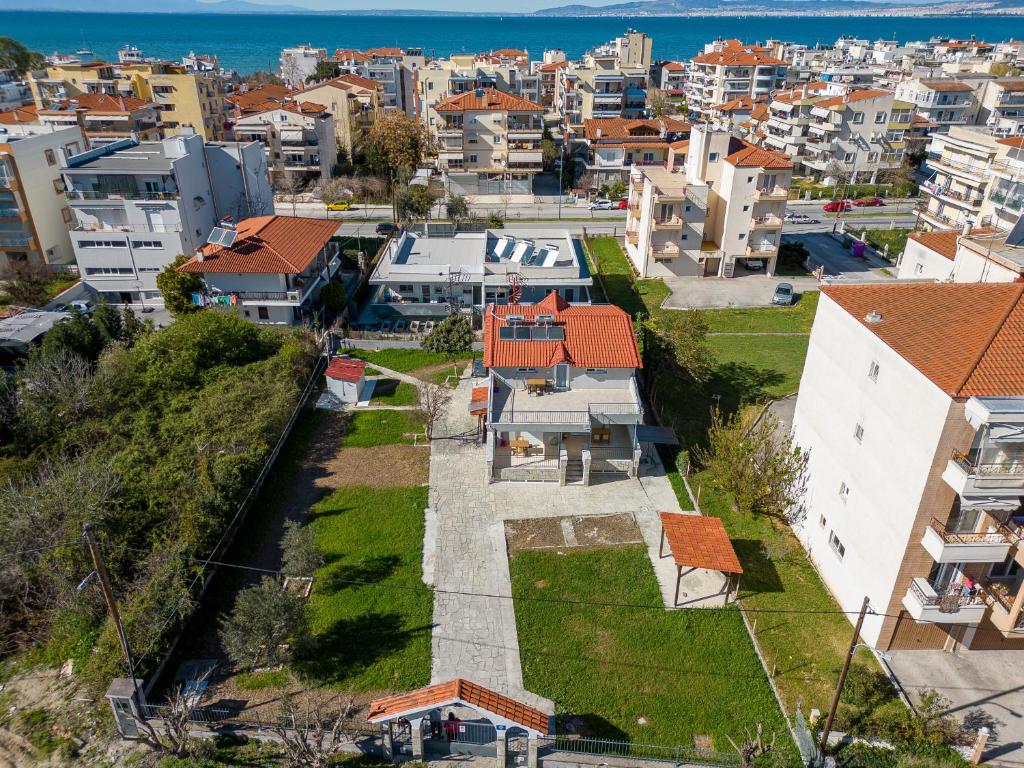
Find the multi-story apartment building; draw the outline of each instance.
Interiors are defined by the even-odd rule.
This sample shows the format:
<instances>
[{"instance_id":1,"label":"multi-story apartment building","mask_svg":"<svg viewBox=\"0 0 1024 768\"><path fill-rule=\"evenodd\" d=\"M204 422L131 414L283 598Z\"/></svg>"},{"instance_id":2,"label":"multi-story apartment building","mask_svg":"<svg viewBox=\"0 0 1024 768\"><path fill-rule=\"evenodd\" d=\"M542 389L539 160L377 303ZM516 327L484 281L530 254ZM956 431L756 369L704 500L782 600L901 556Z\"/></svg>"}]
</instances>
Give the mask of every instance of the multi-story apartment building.
<instances>
[{"instance_id":1,"label":"multi-story apartment building","mask_svg":"<svg viewBox=\"0 0 1024 768\"><path fill-rule=\"evenodd\" d=\"M162 139L163 126L159 107L154 103L130 97L101 94L80 94L72 99L52 104L47 108L37 110L38 123L59 128L76 127L81 129L90 146L95 146L135 135L146 141Z\"/></svg>"},{"instance_id":2,"label":"multi-story apartment building","mask_svg":"<svg viewBox=\"0 0 1024 768\"><path fill-rule=\"evenodd\" d=\"M286 85L293 88L302 87L308 77L314 74L319 63L327 58L327 49L314 47L307 44L285 48L281 52L279 59L279 75Z\"/></svg>"},{"instance_id":3,"label":"multi-story apartment building","mask_svg":"<svg viewBox=\"0 0 1024 768\"><path fill-rule=\"evenodd\" d=\"M990 80L982 83L977 93L977 105L974 121L976 125L984 125L997 134L1010 135L1019 135L1024 133L1024 79L1008 78Z\"/></svg>"},{"instance_id":4,"label":"multi-story apartment building","mask_svg":"<svg viewBox=\"0 0 1024 768\"><path fill-rule=\"evenodd\" d=\"M85 283L113 303L162 303L162 297L156 285L156 276L181 253L190 254L203 245L218 222L229 217L234 221L272 212L273 204L263 147L259 143L204 143L202 137L181 135L156 142L141 143L130 138L67 157L63 171L71 213L73 250Z\"/></svg>"},{"instance_id":5,"label":"multi-story apartment building","mask_svg":"<svg viewBox=\"0 0 1024 768\"><path fill-rule=\"evenodd\" d=\"M536 71L539 76L540 98L539 102L549 113L557 111L558 95L561 84L559 74L560 70L570 66L569 62L562 60L546 62L538 66Z\"/></svg>"},{"instance_id":6,"label":"multi-story apartment building","mask_svg":"<svg viewBox=\"0 0 1024 768\"><path fill-rule=\"evenodd\" d=\"M187 262L177 268L181 272L201 275L205 286L204 292L193 299L201 304L233 310L258 324L293 326L310 324L323 319L319 293L338 273L341 267L338 243L333 240L338 228L337 222L320 219L265 215L251 217L232 225L221 227L221 232L229 232L229 243L211 242L201 245Z\"/></svg>"},{"instance_id":7,"label":"multi-story apartment building","mask_svg":"<svg viewBox=\"0 0 1024 768\"><path fill-rule=\"evenodd\" d=\"M968 83L952 79L913 78L897 84L895 93L898 100L911 103L917 114L926 119L933 125L933 131L940 132L948 131L951 126L972 123L974 108L974 89Z\"/></svg>"},{"instance_id":8,"label":"multi-story apartment building","mask_svg":"<svg viewBox=\"0 0 1024 768\"><path fill-rule=\"evenodd\" d=\"M805 168L824 178L834 177L833 171L840 172L852 183L859 181L877 182L879 171L897 168L903 164L906 148L905 136L912 123L913 104L895 99L892 92L877 89L851 91L842 95L827 97L811 105L807 139L800 160Z\"/></svg>"},{"instance_id":9,"label":"multi-story apartment building","mask_svg":"<svg viewBox=\"0 0 1024 768\"><path fill-rule=\"evenodd\" d=\"M264 146L269 169L276 180L286 176L294 178L302 185L330 179L337 163L337 143L334 130L334 117L323 104L304 101L287 100L280 103L268 103L236 119L233 126L233 139L244 142L255 141Z\"/></svg>"},{"instance_id":10,"label":"multi-story apartment building","mask_svg":"<svg viewBox=\"0 0 1024 768\"><path fill-rule=\"evenodd\" d=\"M714 130L704 125L693 125L689 142L681 142L671 149L666 166L635 166L631 174L624 246L629 257L641 277L681 275L731 277L746 269L774 272L792 176L792 161L781 153L752 145L724 131Z\"/></svg>"},{"instance_id":11,"label":"multi-story apartment building","mask_svg":"<svg viewBox=\"0 0 1024 768\"><path fill-rule=\"evenodd\" d=\"M451 189L461 194L531 194L533 177L542 170L543 106L490 87L452 96L434 105L440 121L433 127L438 139L438 167L445 174Z\"/></svg>"},{"instance_id":12,"label":"multi-story apartment building","mask_svg":"<svg viewBox=\"0 0 1024 768\"><path fill-rule=\"evenodd\" d=\"M774 92L767 105L768 115L760 125L763 135L760 141L765 147L783 152L793 160L795 167L799 172L802 158L805 154L804 147L809 137L809 126L815 121L810 112L815 103L824 100L829 85L819 80L790 89Z\"/></svg>"},{"instance_id":13,"label":"multi-story apartment building","mask_svg":"<svg viewBox=\"0 0 1024 768\"><path fill-rule=\"evenodd\" d=\"M29 73L29 85L36 108L43 109L54 103L59 103L83 94L106 94L112 96L118 96L118 78L113 64L97 61L83 62L75 60L56 64L48 64L44 69Z\"/></svg>"},{"instance_id":14,"label":"multi-story apartment building","mask_svg":"<svg viewBox=\"0 0 1024 768\"><path fill-rule=\"evenodd\" d=\"M685 96L688 78L688 70L685 64L675 61L665 61L660 64L656 81L656 86L674 96Z\"/></svg>"},{"instance_id":15,"label":"multi-story apartment building","mask_svg":"<svg viewBox=\"0 0 1024 768\"><path fill-rule=\"evenodd\" d=\"M745 45L738 40L714 41L706 46L703 53L691 59L687 80L686 92L689 109L710 119L714 106L742 96L757 98L768 97L772 91L785 87L788 63L773 56L767 47Z\"/></svg>"},{"instance_id":16,"label":"multi-story apartment building","mask_svg":"<svg viewBox=\"0 0 1024 768\"><path fill-rule=\"evenodd\" d=\"M583 68L608 69L642 69L649 73L652 63L653 41L646 33L628 29L624 35L594 48L584 55Z\"/></svg>"},{"instance_id":17,"label":"multi-story apartment building","mask_svg":"<svg viewBox=\"0 0 1024 768\"><path fill-rule=\"evenodd\" d=\"M824 287L812 330L793 421L793 437L808 457L804 502L807 515L794 529L841 608L853 615L866 595L871 608L860 631L865 643L879 649L1020 649L1024 640L1020 499L1024 485L1024 455L1020 436L1024 420L1024 378L1016 362L1024 352L1024 283L971 284L905 282Z\"/></svg>"},{"instance_id":18,"label":"multi-story apartment building","mask_svg":"<svg viewBox=\"0 0 1024 768\"><path fill-rule=\"evenodd\" d=\"M228 114L226 99L225 80L219 73L210 71L190 71L182 64L171 62L146 61L120 65L117 70L120 77L118 84L119 93L156 103L160 111L165 136L196 133L208 141L219 141L226 138Z\"/></svg>"},{"instance_id":19,"label":"multi-story apartment building","mask_svg":"<svg viewBox=\"0 0 1024 768\"><path fill-rule=\"evenodd\" d=\"M940 230L910 233L906 246L897 263L897 278L923 280L930 279L942 282L974 283L979 282L1020 282L1024 273L1024 248L1007 244L1007 232L988 228L973 229L969 224L962 230Z\"/></svg>"},{"instance_id":20,"label":"multi-story apartment building","mask_svg":"<svg viewBox=\"0 0 1024 768\"><path fill-rule=\"evenodd\" d=\"M500 61L474 54L455 55L448 59L435 60L417 70L417 109L421 120L431 133L435 133L441 119L436 109L438 104L452 97L482 89L490 89L521 97L535 103L540 99L540 74L530 73L529 68L514 61Z\"/></svg>"},{"instance_id":21,"label":"multi-story apartment building","mask_svg":"<svg viewBox=\"0 0 1024 768\"><path fill-rule=\"evenodd\" d=\"M74 218L67 205L61 171L64 156L79 154L87 145L78 127L60 129L34 124L13 125L0 125L0 273L9 274L13 266L26 265L35 269L48 266L59 267L74 264L74 255L68 229Z\"/></svg>"},{"instance_id":22,"label":"multi-story apartment building","mask_svg":"<svg viewBox=\"0 0 1024 768\"><path fill-rule=\"evenodd\" d=\"M675 142L690 138L690 124L683 121L665 117L640 120L628 120L620 118L585 120L583 134L586 151L586 173L592 177L592 186L596 188L617 181L626 181L632 166L664 165L668 159L670 147Z\"/></svg>"},{"instance_id":23,"label":"multi-story apartment building","mask_svg":"<svg viewBox=\"0 0 1024 768\"><path fill-rule=\"evenodd\" d=\"M19 107L32 101L31 91L27 82L16 74L14 70L6 69L0 69L0 111L5 111Z\"/></svg>"},{"instance_id":24,"label":"multi-story apartment building","mask_svg":"<svg viewBox=\"0 0 1024 768\"><path fill-rule=\"evenodd\" d=\"M336 49L334 57L342 70L376 82L380 86L382 107L386 110L402 110L410 117L416 118L417 84L418 70L427 64L422 49L380 48L373 48L366 51L347 49Z\"/></svg>"},{"instance_id":25,"label":"multi-story apartment building","mask_svg":"<svg viewBox=\"0 0 1024 768\"><path fill-rule=\"evenodd\" d=\"M637 68L613 67L603 68L604 64L612 62L611 57L597 57L593 59L595 67L581 67L571 71L575 76L572 89L574 98L571 102L574 106L564 113L566 121L577 127L588 119L605 118L641 119L647 115L646 101L647 97L648 70ZM577 115L580 122L573 122ZM569 74L567 69L563 74Z\"/></svg>"},{"instance_id":26,"label":"multi-story apartment building","mask_svg":"<svg viewBox=\"0 0 1024 768\"><path fill-rule=\"evenodd\" d=\"M360 135L368 129L376 116L385 108L383 100L384 90L379 81L366 78L355 74L347 73L329 81L310 86L301 93L302 99L315 103L324 105L333 117L334 132L338 144L351 158L353 149Z\"/></svg>"},{"instance_id":27,"label":"multi-story apartment building","mask_svg":"<svg viewBox=\"0 0 1024 768\"><path fill-rule=\"evenodd\" d=\"M406 231L389 242L369 280L375 291L359 321L360 325L371 326L382 324L438 321L454 312L480 316L489 304L531 305L541 301L552 291L571 304L589 304L592 278L580 256L579 244L566 232L517 230L515 236L501 232L461 233L453 237L422 237Z\"/></svg>"}]
</instances>

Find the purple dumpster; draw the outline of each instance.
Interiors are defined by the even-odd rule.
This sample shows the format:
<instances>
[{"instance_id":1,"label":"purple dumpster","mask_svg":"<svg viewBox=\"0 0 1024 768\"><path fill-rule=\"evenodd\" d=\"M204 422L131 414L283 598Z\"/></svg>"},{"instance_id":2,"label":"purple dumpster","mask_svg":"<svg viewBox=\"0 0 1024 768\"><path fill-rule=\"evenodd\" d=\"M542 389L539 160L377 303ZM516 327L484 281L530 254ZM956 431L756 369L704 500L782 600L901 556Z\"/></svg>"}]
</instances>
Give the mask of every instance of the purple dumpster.
<instances>
[{"instance_id":1,"label":"purple dumpster","mask_svg":"<svg viewBox=\"0 0 1024 768\"><path fill-rule=\"evenodd\" d=\"M854 240L851 245L851 256L858 258L865 258L865 242L858 240Z\"/></svg>"}]
</instances>

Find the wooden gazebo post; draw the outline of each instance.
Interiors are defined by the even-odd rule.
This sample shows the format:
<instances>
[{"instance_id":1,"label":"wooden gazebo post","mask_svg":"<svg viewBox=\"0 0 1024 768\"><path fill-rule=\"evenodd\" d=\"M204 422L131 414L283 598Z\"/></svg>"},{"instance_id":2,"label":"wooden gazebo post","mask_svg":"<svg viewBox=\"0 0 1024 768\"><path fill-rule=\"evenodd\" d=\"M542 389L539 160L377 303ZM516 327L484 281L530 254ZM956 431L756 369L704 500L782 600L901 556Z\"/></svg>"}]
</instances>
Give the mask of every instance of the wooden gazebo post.
<instances>
[{"instance_id":1,"label":"wooden gazebo post","mask_svg":"<svg viewBox=\"0 0 1024 768\"><path fill-rule=\"evenodd\" d=\"M677 580L676 584L674 601L673 606L678 608L678 604L679 592L681 583L682 571L682 566L677 564Z\"/></svg>"}]
</instances>

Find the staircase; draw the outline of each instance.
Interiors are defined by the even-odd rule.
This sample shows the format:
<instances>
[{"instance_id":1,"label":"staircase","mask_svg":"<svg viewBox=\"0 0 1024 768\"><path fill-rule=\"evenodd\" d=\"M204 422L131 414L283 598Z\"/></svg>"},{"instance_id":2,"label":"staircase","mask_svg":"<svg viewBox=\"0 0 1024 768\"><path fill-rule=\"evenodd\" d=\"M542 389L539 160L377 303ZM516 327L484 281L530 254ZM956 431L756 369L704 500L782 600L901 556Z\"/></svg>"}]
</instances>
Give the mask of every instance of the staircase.
<instances>
[{"instance_id":1,"label":"staircase","mask_svg":"<svg viewBox=\"0 0 1024 768\"><path fill-rule=\"evenodd\" d=\"M569 460L566 465L566 484L582 484L583 480L583 464L581 460Z\"/></svg>"},{"instance_id":2,"label":"staircase","mask_svg":"<svg viewBox=\"0 0 1024 768\"><path fill-rule=\"evenodd\" d=\"M722 256L726 259L723 270L723 277L730 278L734 276L735 261L734 259Z\"/></svg>"}]
</instances>

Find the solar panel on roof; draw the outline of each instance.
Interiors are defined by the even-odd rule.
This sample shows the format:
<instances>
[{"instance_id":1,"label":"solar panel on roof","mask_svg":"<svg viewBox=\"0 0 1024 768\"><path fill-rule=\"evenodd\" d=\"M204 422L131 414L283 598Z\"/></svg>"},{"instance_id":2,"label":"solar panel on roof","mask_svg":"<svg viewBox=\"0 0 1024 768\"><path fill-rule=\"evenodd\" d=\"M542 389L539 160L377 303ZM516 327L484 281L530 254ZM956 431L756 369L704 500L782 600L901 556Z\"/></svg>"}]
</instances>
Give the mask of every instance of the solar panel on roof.
<instances>
[{"instance_id":1,"label":"solar panel on roof","mask_svg":"<svg viewBox=\"0 0 1024 768\"><path fill-rule=\"evenodd\" d=\"M515 334L515 340L529 340L531 337L531 328L528 326L517 326L514 328Z\"/></svg>"},{"instance_id":2,"label":"solar panel on roof","mask_svg":"<svg viewBox=\"0 0 1024 768\"><path fill-rule=\"evenodd\" d=\"M210 233L207 240L207 244L220 244L220 239L225 230L220 227L214 227Z\"/></svg>"},{"instance_id":3,"label":"solar panel on roof","mask_svg":"<svg viewBox=\"0 0 1024 768\"><path fill-rule=\"evenodd\" d=\"M237 231L233 230L225 229L221 239L221 244L225 247L231 247L235 241L238 235Z\"/></svg>"},{"instance_id":4,"label":"solar panel on roof","mask_svg":"<svg viewBox=\"0 0 1024 768\"><path fill-rule=\"evenodd\" d=\"M558 340L560 341L565 339L564 327L560 326L553 326L548 329L548 340Z\"/></svg>"}]
</instances>

